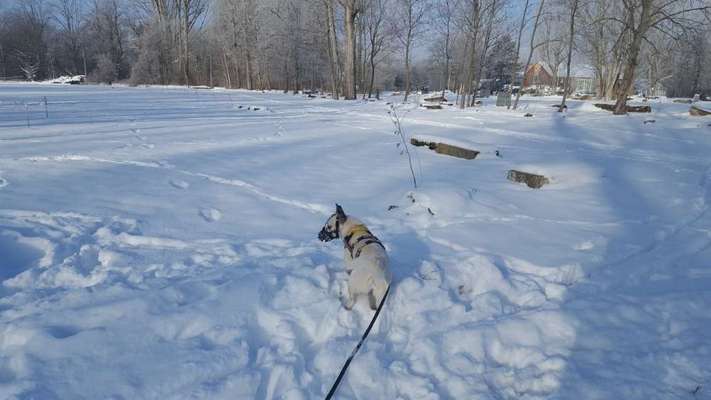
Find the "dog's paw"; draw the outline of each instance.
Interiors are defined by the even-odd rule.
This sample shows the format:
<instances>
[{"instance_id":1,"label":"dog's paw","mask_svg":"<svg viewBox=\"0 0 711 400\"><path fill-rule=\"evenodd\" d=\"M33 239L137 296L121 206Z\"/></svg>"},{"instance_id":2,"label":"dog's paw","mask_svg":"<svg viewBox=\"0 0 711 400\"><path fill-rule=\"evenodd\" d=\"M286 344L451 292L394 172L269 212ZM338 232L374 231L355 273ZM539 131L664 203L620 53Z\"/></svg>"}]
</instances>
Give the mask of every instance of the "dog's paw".
<instances>
[{"instance_id":1,"label":"dog's paw","mask_svg":"<svg viewBox=\"0 0 711 400\"><path fill-rule=\"evenodd\" d=\"M379 305L379 302L372 290L371 292L368 293L369 307L370 305L371 310L376 311Z\"/></svg>"},{"instance_id":2,"label":"dog's paw","mask_svg":"<svg viewBox=\"0 0 711 400\"><path fill-rule=\"evenodd\" d=\"M441 284L442 280L442 274L440 266L438 264L428 261L423 261L417 275L421 280L426 281L430 281L437 285Z\"/></svg>"},{"instance_id":3,"label":"dog's paw","mask_svg":"<svg viewBox=\"0 0 711 400\"><path fill-rule=\"evenodd\" d=\"M346 310L352 310L352 309L355 304L355 300L350 298L346 296L345 296L341 298L341 302L343 306Z\"/></svg>"}]
</instances>

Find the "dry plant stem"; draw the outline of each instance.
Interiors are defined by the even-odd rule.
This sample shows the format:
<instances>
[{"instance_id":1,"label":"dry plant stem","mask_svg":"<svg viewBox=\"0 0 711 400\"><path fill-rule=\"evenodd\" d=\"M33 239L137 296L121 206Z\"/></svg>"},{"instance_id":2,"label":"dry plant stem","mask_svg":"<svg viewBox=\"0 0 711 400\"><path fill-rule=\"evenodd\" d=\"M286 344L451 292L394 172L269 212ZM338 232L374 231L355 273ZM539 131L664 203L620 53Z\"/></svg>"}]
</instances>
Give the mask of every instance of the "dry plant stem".
<instances>
[{"instance_id":1,"label":"dry plant stem","mask_svg":"<svg viewBox=\"0 0 711 400\"><path fill-rule=\"evenodd\" d=\"M414 188L417 189L417 182L413 166L411 153L410 153L401 124L400 117L399 117L395 108L391 106L390 110L390 114L394 125L396 129L396 133L400 138L406 154L408 158L409 167L410 169Z\"/></svg>"}]
</instances>

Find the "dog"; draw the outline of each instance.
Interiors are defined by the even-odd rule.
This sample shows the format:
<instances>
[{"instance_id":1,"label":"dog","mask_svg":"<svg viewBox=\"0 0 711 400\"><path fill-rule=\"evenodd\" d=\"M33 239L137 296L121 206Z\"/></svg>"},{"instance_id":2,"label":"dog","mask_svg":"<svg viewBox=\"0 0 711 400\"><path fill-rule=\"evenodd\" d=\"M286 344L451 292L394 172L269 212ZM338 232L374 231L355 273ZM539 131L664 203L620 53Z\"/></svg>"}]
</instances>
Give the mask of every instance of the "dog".
<instances>
[{"instance_id":1,"label":"dog","mask_svg":"<svg viewBox=\"0 0 711 400\"><path fill-rule=\"evenodd\" d=\"M391 281L391 274L388 267L389 261L385 248L378 238L372 234L360 220L346 215L341 206L336 203L336 212L330 216L318 235L319 240L326 242L339 238L343 238L344 248L344 259L345 269L349 276L346 294L342 298L342 304L347 310L351 310L359 296L364 295L368 296L370 308L376 310L386 293Z\"/></svg>"}]
</instances>

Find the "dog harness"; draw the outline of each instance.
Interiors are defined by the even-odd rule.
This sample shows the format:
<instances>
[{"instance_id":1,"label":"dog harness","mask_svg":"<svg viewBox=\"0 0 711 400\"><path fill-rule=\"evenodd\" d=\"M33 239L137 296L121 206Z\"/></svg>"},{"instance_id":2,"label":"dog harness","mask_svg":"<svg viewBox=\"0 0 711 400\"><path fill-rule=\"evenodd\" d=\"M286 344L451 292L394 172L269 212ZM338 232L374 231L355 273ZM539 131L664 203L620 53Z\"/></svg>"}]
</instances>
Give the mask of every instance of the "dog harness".
<instances>
[{"instance_id":1,"label":"dog harness","mask_svg":"<svg viewBox=\"0 0 711 400\"><path fill-rule=\"evenodd\" d=\"M384 246L377 237L372 234L364 225L360 224L354 226L344 238L344 246L349 252L352 259L358 258L360 255L363 248L371 244L377 244L385 250ZM353 236L356 239L351 243Z\"/></svg>"}]
</instances>

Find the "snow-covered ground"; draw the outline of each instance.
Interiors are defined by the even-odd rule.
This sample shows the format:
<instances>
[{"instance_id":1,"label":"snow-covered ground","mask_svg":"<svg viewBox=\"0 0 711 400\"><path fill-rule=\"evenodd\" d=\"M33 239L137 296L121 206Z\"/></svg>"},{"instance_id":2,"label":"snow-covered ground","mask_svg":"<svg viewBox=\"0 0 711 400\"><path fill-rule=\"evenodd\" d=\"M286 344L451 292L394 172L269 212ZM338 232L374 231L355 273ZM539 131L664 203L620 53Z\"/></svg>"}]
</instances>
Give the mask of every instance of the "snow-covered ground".
<instances>
[{"instance_id":1,"label":"snow-covered ground","mask_svg":"<svg viewBox=\"0 0 711 400\"><path fill-rule=\"evenodd\" d=\"M555 113L556 98L524 98L520 111L497 110L488 99L480 110L427 110L399 107L407 135L467 146L483 152L471 162L413 147L420 188L412 190L406 156L401 156L385 102L339 102L284 94L242 91L0 84L0 399L311 399L323 397L373 314L363 302L349 313L338 302L345 278L340 244L323 244L315 237L336 203L365 221L389 248L395 284L381 317L338 391L338 399L590 399L711 398L711 117L689 117L687 105L655 101L653 114L614 117L588 103L572 101L567 115ZM508 169L544 173L552 182L538 191L505 180ZM48 99L49 118L44 117L44 96Z\"/></svg>"}]
</instances>

